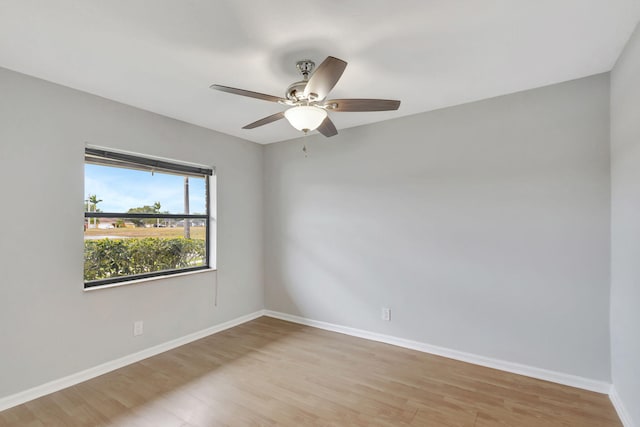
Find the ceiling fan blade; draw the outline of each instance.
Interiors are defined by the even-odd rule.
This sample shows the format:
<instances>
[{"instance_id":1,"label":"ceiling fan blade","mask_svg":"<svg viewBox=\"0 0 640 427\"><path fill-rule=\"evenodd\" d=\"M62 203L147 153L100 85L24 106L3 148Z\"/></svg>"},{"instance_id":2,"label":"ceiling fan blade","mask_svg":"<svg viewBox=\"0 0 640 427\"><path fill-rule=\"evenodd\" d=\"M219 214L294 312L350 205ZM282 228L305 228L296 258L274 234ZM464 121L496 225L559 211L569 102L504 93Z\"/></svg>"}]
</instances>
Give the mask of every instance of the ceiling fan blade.
<instances>
[{"instance_id":1,"label":"ceiling fan blade","mask_svg":"<svg viewBox=\"0 0 640 427\"><path fill-rule=\"evenodd\" d=\"M241 89L214 84L209 87L213 89L229 93L263 100L272 102L276 102L285 101L285 99L275 96Z\"/></svg>"},{"instance_id":2,"label":"ceiling fan blade","mask_svg":"<svg viewBox=\"0 0 640 427\"><path fill-rule=\"evenodd\" d=\"M325 98L338 81L343 73L347 65L345 61L339 59L331 56L328 56L317 68L309 79L304 91L304 96L313 95L316 99L321 100Z\"/></svg>"},{"instance_id":3,"label":"ceiling fan blade","mask_svg":"<svg viewBox=\"0 0 640 427\"><path fill-rule=\"evenodd\" d=\"M272 115L263 118L259 120L249 124L243 127L242 129L251 129L268 124L281 119L285 117L283 112L279 112Z\"/></svg>"},{"instance_id":4,"label":"ceiling fan blade","mask_svg":"<svg viewBox=\"0 0 640 427\"><path fill-rule=\"evenodd\" d=\"M324 103L331 111L344 112L355 112L378 111L398 110L401 101L395 100L373 99L336 99L327 101ZM334 108L330 106L335 105Z\"/></svg>"},{"instance_id":5,"label":"ceiling fan blade","mask_svg":"<svg viewBox=\"0 0 640 427\"><path fill-rule=\"evenodd\" d=\"M320 133L326 137L330 137L334 136L338 134L338 132L335 126L328 116L327 116L321 124L317 129Z\"/></svg>"}]
</instances>

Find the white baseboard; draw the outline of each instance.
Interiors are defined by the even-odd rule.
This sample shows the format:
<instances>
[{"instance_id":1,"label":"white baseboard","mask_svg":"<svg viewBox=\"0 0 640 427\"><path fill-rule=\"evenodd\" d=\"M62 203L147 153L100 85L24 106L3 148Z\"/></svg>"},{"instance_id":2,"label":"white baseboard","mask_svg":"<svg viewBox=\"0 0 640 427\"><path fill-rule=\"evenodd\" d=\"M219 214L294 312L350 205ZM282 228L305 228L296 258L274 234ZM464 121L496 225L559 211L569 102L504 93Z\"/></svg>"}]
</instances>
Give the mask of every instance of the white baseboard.
<instances>
[{"instance_id":1,"label":"white baseboard","mask_svg":"<svg viewBox=\"0 0 640 427\"><path fill-rule=\"evenodd\" d=\"M231 320L184 336L146 349L67 376L0 399L0 411L10 408L37 398L63 389L88 380L125 366L183 345L252 320L264 315L264 311L260 310L253 313L236 318Z\"/></svg>"},{"instance_id":2,"label":"white baseboard","mask_svg":"<svg viewBox=\"0 0 640 427\"><path fill-rule=\"evenodd\" d=\"M635 427L614 388L609 383L510 362L486 357L410 340L310 319L270 310L261 310L223 323L155 346L56 380L32 388L12 395L0 398L0 411L4 410L48 394L55 392L147 358L263 316L267 316L300 324L398 346L517 374L601 393L608 394L625 427Z\"/></svg>"},{"instance_id":3,"label":"white baseboard","mask_svg":"<svg viewBox=\"0 0 640 427\"><path fill-rule=\"evenodd\" d=\"M609 395L611 401L624 427L636 427L629 413L626 409L621 399L616 390L615 385L612 385Z\"/></svg>"},{"instance_id":4,"label":"white baseboard","mask_svg":"<svg viewBox=\"0 0 640 427\"><path fill-rule=\"evenodd\" d=\"M385 343L474 364L513 373L565 385L605 394L610 392L611 384L606 382L581 377L492 358L482 356L396 337L319 321L279 312L269 310L265 310L263 315L279 319L322 329L371 340Z\"/></svg>"}]
</instances>

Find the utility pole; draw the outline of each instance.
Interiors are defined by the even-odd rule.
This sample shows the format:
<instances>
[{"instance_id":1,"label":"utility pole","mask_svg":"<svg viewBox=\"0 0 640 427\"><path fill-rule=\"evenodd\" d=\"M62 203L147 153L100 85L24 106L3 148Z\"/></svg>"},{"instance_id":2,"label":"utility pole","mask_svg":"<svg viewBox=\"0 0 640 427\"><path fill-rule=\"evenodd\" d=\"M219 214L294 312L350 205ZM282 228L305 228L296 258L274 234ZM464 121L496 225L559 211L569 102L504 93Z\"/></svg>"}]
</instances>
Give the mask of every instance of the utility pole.
<instances>
[{"instance_id":1,"label":"utility pole","mask_svg":"<svg viewBox=\"0 0 640 427\"><path fill-rule=\"evenodd\" d=\"M188 176L184 176L184 212L187 216L189 213L189 180ZM190 239L190 222L189 218L184 218L184 238Z\"/></svg>"},{"instance_id":2,"label":"utility pole","mask_svg":"<svg viewBox=\"0 0 640 427\"><path fill-rule=\"evenodd\" d=\"M85 201L85 212L89 212L90 210L89 205L90 207L90 204L89 199L90 195L88 195L86 200ZM85 226L85 231L88 231L89 229L90 222L90 218L85 218L85 223L84 228Z\"/></svg>"}]
</instances>

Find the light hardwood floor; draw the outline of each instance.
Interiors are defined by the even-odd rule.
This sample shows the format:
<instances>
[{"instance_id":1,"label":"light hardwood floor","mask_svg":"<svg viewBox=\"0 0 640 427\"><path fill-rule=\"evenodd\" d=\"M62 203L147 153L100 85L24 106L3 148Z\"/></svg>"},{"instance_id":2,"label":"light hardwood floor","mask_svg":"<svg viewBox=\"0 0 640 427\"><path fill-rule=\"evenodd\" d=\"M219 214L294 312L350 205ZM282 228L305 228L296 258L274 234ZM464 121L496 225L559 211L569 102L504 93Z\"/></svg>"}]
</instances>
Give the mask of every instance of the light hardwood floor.
<instances>
[{"instance_id":1,"label":"light hardwood floor","mask_svg":"<svg viewBox=\"0 0 640 427\"><path fill-rule=\"evenodd\" d=\"M0 413L0 426L273 426L533 426L537 427L552 426L604 427L621 425L607 396L353 337L263 317L258 319L8 410Z\"/></svg>"}]
</instances>

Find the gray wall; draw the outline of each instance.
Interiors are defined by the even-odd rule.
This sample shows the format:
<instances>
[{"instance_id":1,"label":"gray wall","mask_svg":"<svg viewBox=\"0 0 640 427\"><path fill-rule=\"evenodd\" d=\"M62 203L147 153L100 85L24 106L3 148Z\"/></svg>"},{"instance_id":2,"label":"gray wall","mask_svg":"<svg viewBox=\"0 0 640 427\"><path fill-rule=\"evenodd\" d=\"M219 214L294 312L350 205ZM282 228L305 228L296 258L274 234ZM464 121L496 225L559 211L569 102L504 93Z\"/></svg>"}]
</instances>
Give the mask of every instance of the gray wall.
<instances>
[{"instance_id":1,"label":"gray wall","mask_svg":"<svg viewBox=\"0 0 640 427\"><path fill-rule=\"evenodd\" d=\"M609 381L609 78L603 75L485 101L348 130L331 139L312 137L265 147L12 72L0 69L0 192L2 196L0 250L0 398L263 308L264 298L269 309L600 380ZM218 178L218 271L90 292L82 291L83 147L87 143L216 166ZM621 355L638 355L616 344L616 331L632 331L614 326L614 362L622 376L631 374ZM145 320L145 335L133 338L132 321ZM390 324L379 319L382 305L393 308ZM621 394L633 397L637 390L616 381ZM626 62L623 58L616 72L622 82ZM308 159L301 152L303 140L309 147ZM624 293L617 304L629 304ZM217 284L218 306L213 306Z\"/></svg>"},{"instance_id":2,"label":"gray wall","mask_svg":"<svg viewBox=\"0 0 640 427\"><path fill-rule=\"evenodd\" d=\"M625 406L636 424L640 426L640 26L636 30L611 74L611 162L612 184L612 246L611 323L612 371L614 385Z\"/></svg>"},{"instance_id":3,"label":"gray wall","mask_svg":"<svg viewBox=\"0 0 640 427\"><path fill-rule=\"evenodd\" d=\"M259 145L183 123L9 71L0 68L0 231L0 398L263 308L262 204L263 149ZM83 293L83 155L85 141L92 144L216 166L218 174L218 271ZM133 320L145 320L145 335L132 337ZM218 306L214 307L216 280L219 289Z\"/></svg>"},{"instance_id":4,"label":"gray wall","mask_svg":"<svg viewBox=\"0 0 640 427\"><path fill-rule=\"evenodd\" d=\"M266 307L273 310L594 379L609 381L609 244L610 240L609 107L609 75L605 74L530 91L343 131L335 138L312 137L265 147L265 235ZM392 322L381 321L382 306L392 308ZM305 140L310 152L306 159L300 149Z\"/></svg>"}]
</instances>

